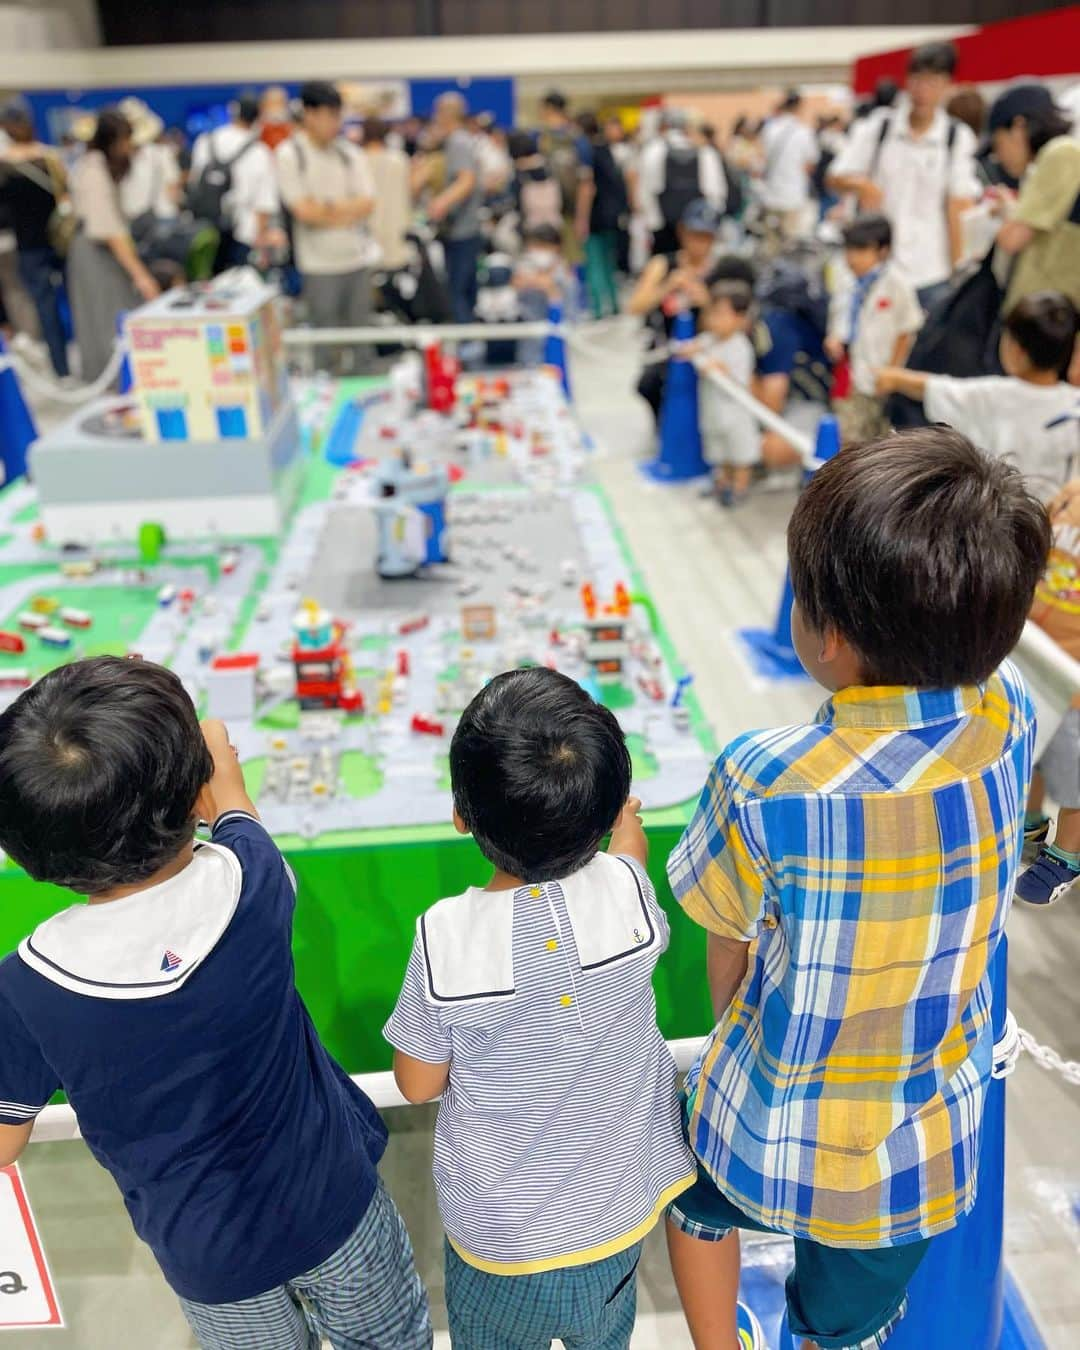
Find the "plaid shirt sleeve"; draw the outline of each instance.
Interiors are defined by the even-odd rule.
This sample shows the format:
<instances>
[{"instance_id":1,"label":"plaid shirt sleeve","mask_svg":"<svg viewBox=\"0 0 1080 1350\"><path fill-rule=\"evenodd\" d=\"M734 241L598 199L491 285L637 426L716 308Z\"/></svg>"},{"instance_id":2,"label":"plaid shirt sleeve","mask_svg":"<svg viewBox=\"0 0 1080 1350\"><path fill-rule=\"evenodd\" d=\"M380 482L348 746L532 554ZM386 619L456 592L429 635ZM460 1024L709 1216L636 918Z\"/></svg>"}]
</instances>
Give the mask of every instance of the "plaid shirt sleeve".
<instances>
[{"instance_id":1,"label":"plaid shirt sleeve","mask_svg":"<svg viewBox=\"0 0 1080 1350\"><path fill-rule=\"evenodd\" d=\"M744 811L737 802L724 757L715 763L690 823L668 861L667 870L673 892L690 918L711 932L728 939L750 942L758 936L758 926L765 913L765 876L761 858L748 839Z\"/></svg>"}]
</instances>

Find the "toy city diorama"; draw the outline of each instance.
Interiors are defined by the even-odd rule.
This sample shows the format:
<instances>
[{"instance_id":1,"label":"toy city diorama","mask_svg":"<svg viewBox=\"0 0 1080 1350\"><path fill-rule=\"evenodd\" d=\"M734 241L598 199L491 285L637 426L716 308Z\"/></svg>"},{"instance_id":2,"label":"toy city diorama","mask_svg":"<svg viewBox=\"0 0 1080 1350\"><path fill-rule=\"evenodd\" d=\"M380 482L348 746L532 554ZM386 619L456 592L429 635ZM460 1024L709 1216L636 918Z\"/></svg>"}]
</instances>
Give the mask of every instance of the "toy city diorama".
<instances>
[{"instance_id":1,"label":"toy city diorama","mask_svg":"<svg viewBox=\"0 0 1080 1350\"><path fill-rule=\"evenodd\" d=\"M458 715L487 679L510 668L540 663L564 671L614 710L629 736L637 789L652 809L684 803L697 793L707 771L709 740L648 597L643 593L600 490L587 479L588 444L569 409L557 373L543 368L498 377L465 376L438 346L402 358L384 380L308 385L292 406L272 306L258 288L233 281L222 289L153 302L131 318L134 388L125 399L103 400L101 437L85 421L41 439L30 453L34 487L19 482L0 493L0 706L56 663L102 652L138 654L176 669L204 715L225 718L261 813L272 831L293 841L341 841L357 830L443 823L449 816L448 746ZM149 463L135 471L112 455L118 446ZM119 433L107 423L120 407L127 422ZM51 459L68 466L50 478Z\"/></svg>"}]
</instances>

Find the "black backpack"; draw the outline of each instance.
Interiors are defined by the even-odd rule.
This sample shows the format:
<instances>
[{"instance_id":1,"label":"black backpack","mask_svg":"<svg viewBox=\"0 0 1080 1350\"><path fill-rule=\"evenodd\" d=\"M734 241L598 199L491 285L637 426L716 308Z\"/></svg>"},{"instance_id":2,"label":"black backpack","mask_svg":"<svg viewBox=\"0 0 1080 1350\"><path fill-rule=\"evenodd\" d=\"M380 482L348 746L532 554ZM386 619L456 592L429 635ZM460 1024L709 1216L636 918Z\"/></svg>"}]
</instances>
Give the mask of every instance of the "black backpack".
<instances>
[{"instance_id":1,"label":"black backpack","mask_svg":"<svg viewBox=\"0 0 1080 1350\"><path fill-rule=\"evenodd\" d=\"M224 200L233 188L232 168L260 139L258 135L253 135L228 159L220 159L214 149L213 133L210 133L210 158L198 177L189 184L186 202L187 208L197 220L207 222L223 233L228 232L232 223L224 207Z\"/></svg>"},{"instance_id":2,"label":"black backpack","mask_svg":"<svg viewBox=\"0 0 1080 1350\"><path fill-rule=\"evenodd\" d=\"M915 340L906 363L908 369L965 378L1001 373L998 352L1001 329L1001 309L1004 291L994 272L995 249L991 249L979 266L957 282L932 308ZM895 393L886 402L886 414L897 429L927 425L921 403Z\"/></svg>"},{"instance_id":3,"label":"black backpack","mask_svg":"<svg viewBox=\"0 0 1080 1350\"><path fill-rule=\"evenodd\" d=\"M659 205L665 226L673 228L678 224L687 206L701 196L699 168L699 150L697 146L675 147L668 144L666 148L664 189L659 196Z\"/></svg>"},{"instance_id":4,"label":"black backpack","mask_svg":"<svg viewBox=\"0 0 1080 1350\"><path fill-rule=\"evenodd\" d=\"M726 184L726 200L724 210L725 215L736 220L741 219L747 205L741 176L733 167L724 156L720 155L721 165Z\"/></svg>"}]
</instances>

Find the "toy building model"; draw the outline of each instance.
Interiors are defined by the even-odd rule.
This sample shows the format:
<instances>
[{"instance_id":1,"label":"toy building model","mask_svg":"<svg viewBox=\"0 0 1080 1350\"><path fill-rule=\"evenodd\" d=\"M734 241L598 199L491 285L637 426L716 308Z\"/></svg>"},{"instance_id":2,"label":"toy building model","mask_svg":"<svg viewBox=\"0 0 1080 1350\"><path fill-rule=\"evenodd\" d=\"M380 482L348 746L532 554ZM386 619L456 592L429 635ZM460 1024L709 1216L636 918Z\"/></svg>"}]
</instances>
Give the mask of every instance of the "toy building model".
<instances>
[{"instance_id":1,"label":"toy building model","mask_svg":"<svg viewBox=\"0 0 1080 1350\"><path fill-rule=\"evenodd\" d=\"M230 272L206 287L172 290L131 314L127 321L133 383L130 394L99 399L33 444L30 461L46 533L53 542L83 544L134 538L143 524L154 521L172 539L219 535L265 536L280 533L296 497L302 468L298 422L289 395L274 304L275 291L248 272Z\"/></svg>"}]
</instances>

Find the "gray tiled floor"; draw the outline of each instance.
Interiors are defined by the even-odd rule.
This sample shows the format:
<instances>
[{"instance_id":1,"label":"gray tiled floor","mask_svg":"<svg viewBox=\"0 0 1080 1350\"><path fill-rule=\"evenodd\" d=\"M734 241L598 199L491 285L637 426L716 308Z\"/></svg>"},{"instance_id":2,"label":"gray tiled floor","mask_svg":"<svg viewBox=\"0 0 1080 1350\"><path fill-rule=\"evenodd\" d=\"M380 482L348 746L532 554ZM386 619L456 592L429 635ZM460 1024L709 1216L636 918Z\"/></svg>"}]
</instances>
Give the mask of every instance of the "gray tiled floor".
<instances>
[{"instance_id":1,"label":"gray tiled floor","mask_svg":"<svg viewBox=\"0 0 1080 1350\"><path fill-rule=\"evenodd\" d=\"M806 683L764 686L752 680L729 635L739 625L769 622L777 599L784 558L783 530L793 499L790 493L762 495L735 516L725 515L688 488L662 490L645 485L634 464L647 442L648 424L642 404L630 396L634 357L625 329L617 324L598 339L598 355L577 358L573 371L579 410L603 445L597 467L676 645L696 677L696 689L722 740L748 727L803 718L821 697ZM53 1350L184 1350L192 1345L182 1318L145 1248L132 1236L116 1189L80 1144L36 1146L26 1156L24 1172L70 1326L66 1332L15 1333L7 1344ZM1080 1089L1069 1088L1028 1061L1022 1061L1009 1088L1006 1240L1010 1269L1025 1290L1051 1350L1074 1350L1080 1343ZM1080 932L1073 902L1043 914L1018 910L1011 919L1011 1004L1021 1024L1071 1058L1080 1058ZM447 1345L441 1297L441 1239L429 1179L431 1110L389 1112L392 1134L384 1172L412 1230L421 1271L431 1288L440 1345ZM654 1234L643 1263L641 1314L633 1350L689 1350L690 1343L679 1315L661 1241Z\"/></svg>"}]
</instances>

